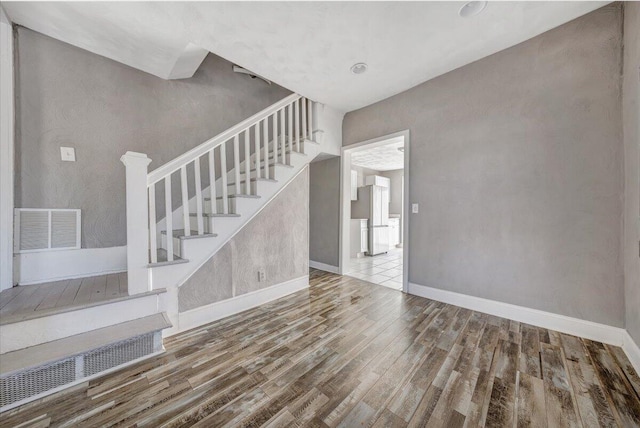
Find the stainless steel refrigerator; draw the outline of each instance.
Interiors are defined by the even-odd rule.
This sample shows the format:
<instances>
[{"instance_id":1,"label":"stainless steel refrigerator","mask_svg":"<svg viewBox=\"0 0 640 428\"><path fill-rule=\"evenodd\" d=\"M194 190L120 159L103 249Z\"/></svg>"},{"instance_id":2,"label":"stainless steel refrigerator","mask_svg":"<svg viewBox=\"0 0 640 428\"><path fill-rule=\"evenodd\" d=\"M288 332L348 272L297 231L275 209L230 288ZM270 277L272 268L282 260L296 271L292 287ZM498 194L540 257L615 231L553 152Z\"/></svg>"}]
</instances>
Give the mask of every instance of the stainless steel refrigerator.
<instances>
[{"instance_id":1,"label":"stainless steel refrigerator","mask_svg":"<svg viewBox=\"0 0 640 428\"><path fill-rule=\"evenodd\" d=\"M389 188L375 185L370 185L358 188L358 198L357 205L363 208L361 211L366 211L368 222L369 248L367 255L371 256L387 252L389 248ZM354 218L362 218L358 216Z\"/></svg>"}]
</instances>

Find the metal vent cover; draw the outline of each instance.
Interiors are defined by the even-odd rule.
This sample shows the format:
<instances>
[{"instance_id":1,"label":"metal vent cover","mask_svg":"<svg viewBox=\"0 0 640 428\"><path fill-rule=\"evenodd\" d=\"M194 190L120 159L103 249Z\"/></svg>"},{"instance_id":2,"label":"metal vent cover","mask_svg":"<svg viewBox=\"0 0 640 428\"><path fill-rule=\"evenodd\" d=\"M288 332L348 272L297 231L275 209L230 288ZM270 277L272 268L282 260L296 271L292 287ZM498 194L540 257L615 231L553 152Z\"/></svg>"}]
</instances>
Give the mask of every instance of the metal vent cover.
<instances>
[{"instance_id":1,"label":"metal vent cover","mask_svg":"<svg viewBox=\"0 0 640 428\"><path fill-rule=\"evenodd\" d=\"M81 209L41 209L17 208L14 212L15 227L14 232L14 252L18 253L64 249L79 249L81 244L80 240L81 232Z\"/></svg>"},{"instance_id":2,"label":"metal vent cover","mask_svg":"<svg viewBox=\"0 0 640 428\"><path fill-rule=\"evenodd\" d=\"M20 372L0 379L0 408L10 404L44 392L61 386L74 381L76 378L76 371L75 358L70 358L64 360Z\"/></svg>"},{"instance_id":3,"label":"metal vent cover","mask_svg":"<svg viewBox=\"0 0 640 428\"><path fill-rule=\"evenodd\" d=\"M44 365L9 374L0 378L0 412L4 411L45 395L72 383L76 383L90 377L97 377L100 373L162 350L161 331L155 331L123 340L109 345L91 350L83 354L73 356Z\"/></svg>"},{"instance_id":4,"label":"metal vent cover","mask_svg":"<svg viewBox=\"0 0 640 428\"><path fill-rule=\"evenodd\" d=\"M84 356L84 375L89 376L139 358L154 352L153 332L145 335L140 336L92 351Z\"/></svg>"}]
</instances>

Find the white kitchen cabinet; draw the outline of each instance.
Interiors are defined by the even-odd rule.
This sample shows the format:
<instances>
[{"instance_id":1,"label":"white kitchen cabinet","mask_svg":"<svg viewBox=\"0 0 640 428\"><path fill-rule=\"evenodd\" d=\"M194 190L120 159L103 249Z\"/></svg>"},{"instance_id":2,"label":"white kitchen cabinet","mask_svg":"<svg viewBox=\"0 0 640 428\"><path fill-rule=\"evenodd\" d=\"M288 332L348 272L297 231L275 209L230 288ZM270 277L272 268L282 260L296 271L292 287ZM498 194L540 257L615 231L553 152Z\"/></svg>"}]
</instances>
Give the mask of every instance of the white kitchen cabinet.
<instances>
[{"instance_id":1,"label":"white kitchen cabinet","mask_svg":"<svg viewBox=\"0 0 640 428\"><path fill-rule=\"evenodd\" d=\"M389 247L394 249L400 242L400 218L389 218Z\"/></svg>"},{"instance_id":2,"label":"white kitchen cabinet","mask_svg":"<svg viewBox=\"0 0 640 428\"><path fill-rule=\"evenodd\" d=\"M354 258L362 255L368 251L368 219L351 219L350 228L350 257Z\"/></svg>"},{"instance_id":3,"label":"white kitchen cabinet","mask_svg":"<svg viewBox=\"0 0 640 428\"><path fill-rule=\"evenodd\" d=\"M365 185L374 185L383 187L388 188L390 188L390 179L387 177L379 176L375 175L365 176Z\"/></svg>"},{"instance_id":4,"label":"white kitchen cabinet","mask_svg":"<svg viewBox=\"0 0 640 428\"><path fill-rule=\"evenodd\" d=\"M355 201L358 200L358 194L357 190L358 186L358 172L355 170L351 170L351 180L350 184L351 194L351 201Z\"/></svg>"}]
</instances>

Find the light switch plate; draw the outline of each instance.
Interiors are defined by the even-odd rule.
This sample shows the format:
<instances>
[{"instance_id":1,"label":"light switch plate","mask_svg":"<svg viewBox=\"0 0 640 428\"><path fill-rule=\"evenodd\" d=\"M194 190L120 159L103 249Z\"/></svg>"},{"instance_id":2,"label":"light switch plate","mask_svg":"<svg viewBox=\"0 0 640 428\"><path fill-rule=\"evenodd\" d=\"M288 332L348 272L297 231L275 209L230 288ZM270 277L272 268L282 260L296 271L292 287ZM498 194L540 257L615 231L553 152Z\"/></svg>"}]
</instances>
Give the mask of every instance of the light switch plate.
<instances>
[{"instance_id":1,"label":"light switch plate","mask_svg":"<svg viewBox=\"0 0 640 428\"><path fill-rule=\"evenodd\" d=\"M61 156L61 160L64 161L75 162L76 160L75 153L75 149L71 147L60 147Z\"/></svg>"},{"instance_id":2,"label":"light switch plate","mask_svg":"<svg viewBox=\"0 0 640 428\"><path fill-rule=\"evenodd\" d=\"M417 203L413 203L412 206L412 213L414 213L414 214L419 212L419 204Z\"/></svg>"}]
</instances>

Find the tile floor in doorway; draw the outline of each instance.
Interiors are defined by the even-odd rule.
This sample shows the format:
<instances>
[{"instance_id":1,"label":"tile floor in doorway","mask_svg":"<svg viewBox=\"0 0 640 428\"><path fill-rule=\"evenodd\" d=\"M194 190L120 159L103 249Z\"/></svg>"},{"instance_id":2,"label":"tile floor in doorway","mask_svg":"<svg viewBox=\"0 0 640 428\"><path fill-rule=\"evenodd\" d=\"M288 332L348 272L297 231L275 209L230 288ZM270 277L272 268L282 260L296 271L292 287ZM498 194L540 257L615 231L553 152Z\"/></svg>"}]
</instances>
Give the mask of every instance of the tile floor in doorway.
<instances>
[{"instance_id":1,"label":"tile floor in doorway","mask_svg":"<svg viewBox=\"0 0 640 428\"><path fill-rule=\"evenodd\" d=\"M387 253L371 257L353 258L350 261L349 271L346 275L377 284L398 290L402 290L402 281L403 253L403 249L392 249Z\"/></svg>"}]
</instances>

